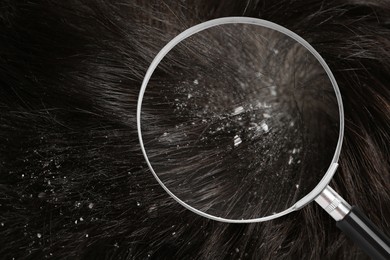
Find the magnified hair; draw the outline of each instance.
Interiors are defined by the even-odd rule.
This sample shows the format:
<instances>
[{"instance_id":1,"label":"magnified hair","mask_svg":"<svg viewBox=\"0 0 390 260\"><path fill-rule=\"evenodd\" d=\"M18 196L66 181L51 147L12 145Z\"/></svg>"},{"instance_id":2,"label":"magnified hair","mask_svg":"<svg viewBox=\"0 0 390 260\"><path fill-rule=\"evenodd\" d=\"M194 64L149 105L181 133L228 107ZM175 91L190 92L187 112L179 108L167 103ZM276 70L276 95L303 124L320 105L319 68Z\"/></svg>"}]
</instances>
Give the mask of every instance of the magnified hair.
<instances>
[{"instance_id":1,"label":"magnified hair","mask_svg":"<svg viewBox=\"0 0 390 260\"><path fill-rule=\"evenodd\" d=\"M143 145L151 169L166 190L186 206L216 217L234 220L258 219L284 212L314 189L324 176L332 162L339 137L339 108L333 83L324 67L310 51L307 43L301 42L278 30L286 30L276 25L243 19L242 23L225 23L216 19L214 26L198 32L179 42L159 63L151 78L146 78L148 85L141 89L141 122Z\"/></svg>"}]
</instances>

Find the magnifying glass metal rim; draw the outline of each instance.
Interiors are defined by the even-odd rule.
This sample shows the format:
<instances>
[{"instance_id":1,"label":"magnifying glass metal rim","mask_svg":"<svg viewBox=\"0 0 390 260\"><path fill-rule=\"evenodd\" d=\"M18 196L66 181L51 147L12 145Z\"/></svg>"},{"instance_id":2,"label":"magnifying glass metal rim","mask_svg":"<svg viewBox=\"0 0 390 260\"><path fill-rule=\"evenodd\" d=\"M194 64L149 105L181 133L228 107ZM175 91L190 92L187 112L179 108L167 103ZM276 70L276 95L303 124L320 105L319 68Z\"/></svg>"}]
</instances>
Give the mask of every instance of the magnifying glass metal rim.
<instances>
[{"instance_id":1,"label":"magnifying glass metal rim","mask_svg":"<svg viewBox=\"0 0 390 260\"><path fill-rule=\"evenodd\" d=\"M158 182L169 195L184 207L201 216L214 220L229 223L250 223L268 221L285 215L301 208L314 200L327 186L331 180L338 166L338 161L342 145L344 130L344 113L342 99L340 91L334 76L325 61L315 49L306 41L298 35L286 28L272 22L260 19L247 17L225 17L207 21L194 26L184 31L171 40L168 44L166 44L156 56L149 67L142 83L138 99L136 116L137 118L137 128L139 140L142 152L149 168ZM179 43L185 39L199 32L215 26L225 24L250 24L260 26L274 30L284 34L292 38L304 46L320 63L325 70L331 82L335 92L338 104L339 112L339 136L338 141L334 155L329 167L324 176L314 189L288 209L272 215L251 219L231 219L214 216L201 211L187 204L170 191L159 178L149 160L143 142L141 126L141 113L143 97L149 81L154 71L163 58Z\"/></svg>"}]
</instances>

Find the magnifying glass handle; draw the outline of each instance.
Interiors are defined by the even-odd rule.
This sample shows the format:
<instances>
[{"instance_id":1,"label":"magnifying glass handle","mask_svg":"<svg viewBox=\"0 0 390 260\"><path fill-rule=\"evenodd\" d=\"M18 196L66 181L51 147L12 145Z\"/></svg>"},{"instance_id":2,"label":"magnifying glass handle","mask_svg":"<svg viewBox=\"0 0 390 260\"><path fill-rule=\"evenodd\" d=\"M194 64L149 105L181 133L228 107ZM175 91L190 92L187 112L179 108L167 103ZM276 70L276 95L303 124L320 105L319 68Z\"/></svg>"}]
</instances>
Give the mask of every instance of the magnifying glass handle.
<instances>
[{"instance_id":1,"label":"magnifying glass handle","mask_svg":"<svg viewBox=\"0 0 390 260\"><path fill-rule=\"evenodd\" d=\"M374 224L369 220L367 216L363 213L355 206L351 206L339 195L331 187L327 186L323 192L314 200L322 207L337 221L335 225L340 229L371 258L377 260L390 260L390 239Z\"/></svg>"},{"instance_id":2,"label":"magnifying glass handle","mask_svg":"<svg viewBox=\"0 0 390 260\"><path fill-rule=\"evenodd\" d=\"M383 259L390 260L390 239L380 230L355 206L353 206L349 213L341 220L336 223L337 227L343 231L348 237L358 245L373 259Z\"/></svg>"}]
</instances>

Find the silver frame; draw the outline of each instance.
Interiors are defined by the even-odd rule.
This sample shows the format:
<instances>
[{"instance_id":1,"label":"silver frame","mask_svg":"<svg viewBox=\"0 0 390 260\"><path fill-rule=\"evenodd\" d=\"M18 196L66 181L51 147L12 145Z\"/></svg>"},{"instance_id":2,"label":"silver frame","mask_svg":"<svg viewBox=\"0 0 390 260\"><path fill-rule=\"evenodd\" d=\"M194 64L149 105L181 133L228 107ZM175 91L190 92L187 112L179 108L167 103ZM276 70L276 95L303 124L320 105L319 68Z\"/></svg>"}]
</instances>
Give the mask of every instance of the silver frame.
<instances>
[{"instance_id":1,"label":"silver frame","mask_svg":"<svg viewBox=\"0 0 390 260\"><path fill-rule=\"evenodd\" d=\"M166 192L179 203L195 213L213 220L230 223L248 223L268 221L282 216L301 208L314 200L316 200L322 207L327 208L331 202L327 204L326 200L320 198L327 197L329 189L331 189L328 185L334 174L338 166L338 161L342 145L344 130L344 112L341 94L336 81L330 69L324 60L316 50L306 41L298 35L286 28L274 23L261 19L245 17L226 17L207 21L203 23L194 26L184 31L171 40L157 55L152 62L147 71L141 86L137 107L137 127L139 140L142 152L149 167L153 175ZM301 44L309 51L313 54L325 70L331 82L335 92L338 104L340 121L340 126L338 142L331 164L320 182L314 189L288 209L269 216L252 219L239 220L217 217L203 212L192 207L181 200L177 197L164 185L155 172L148 158L143 141L141 127L141 111L144 94L148 83L154 71L160 62L170 50L176 46L180 42L194 34L212 27L231 23L248 24L257 25L278 31L292 38Z\"/></svg>"}]
</instances>

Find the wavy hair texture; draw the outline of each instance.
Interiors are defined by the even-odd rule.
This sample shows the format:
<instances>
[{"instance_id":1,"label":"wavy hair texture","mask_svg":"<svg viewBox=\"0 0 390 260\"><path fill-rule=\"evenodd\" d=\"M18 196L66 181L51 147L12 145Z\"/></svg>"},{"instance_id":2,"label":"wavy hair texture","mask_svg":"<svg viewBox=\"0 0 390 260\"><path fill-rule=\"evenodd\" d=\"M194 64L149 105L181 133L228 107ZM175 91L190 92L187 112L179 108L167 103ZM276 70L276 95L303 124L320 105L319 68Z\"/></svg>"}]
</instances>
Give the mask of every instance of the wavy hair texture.
<instances>
[{"instance_id":1,"label":"wavy hair texture","mask_svg":"<svg viewBox=\"0 0 390 260\"><path fill-rule=\"evenodd\" d=\"M283 25L306 39L326 60L338 82L344 101L346 128L339 169L331 183L350 203L359 205L382 230L390 230L390 88L390 2L385 0L298 0L156 1L131 0L109 1L96 0L44 1L2 0L0 7L0 259L309 259L368 259L335 226L334 221L314 203L298 211L273 221L251 224L229 224L212 221L186 210L167 195L148 170L138 143L135 113L140 86L147 68L156 54L169 40L188 27L213 18L228 16L245 16L261 18ZM163 78L176 77L167 70L158 75Z\"/></svg>"}]
</instances>

